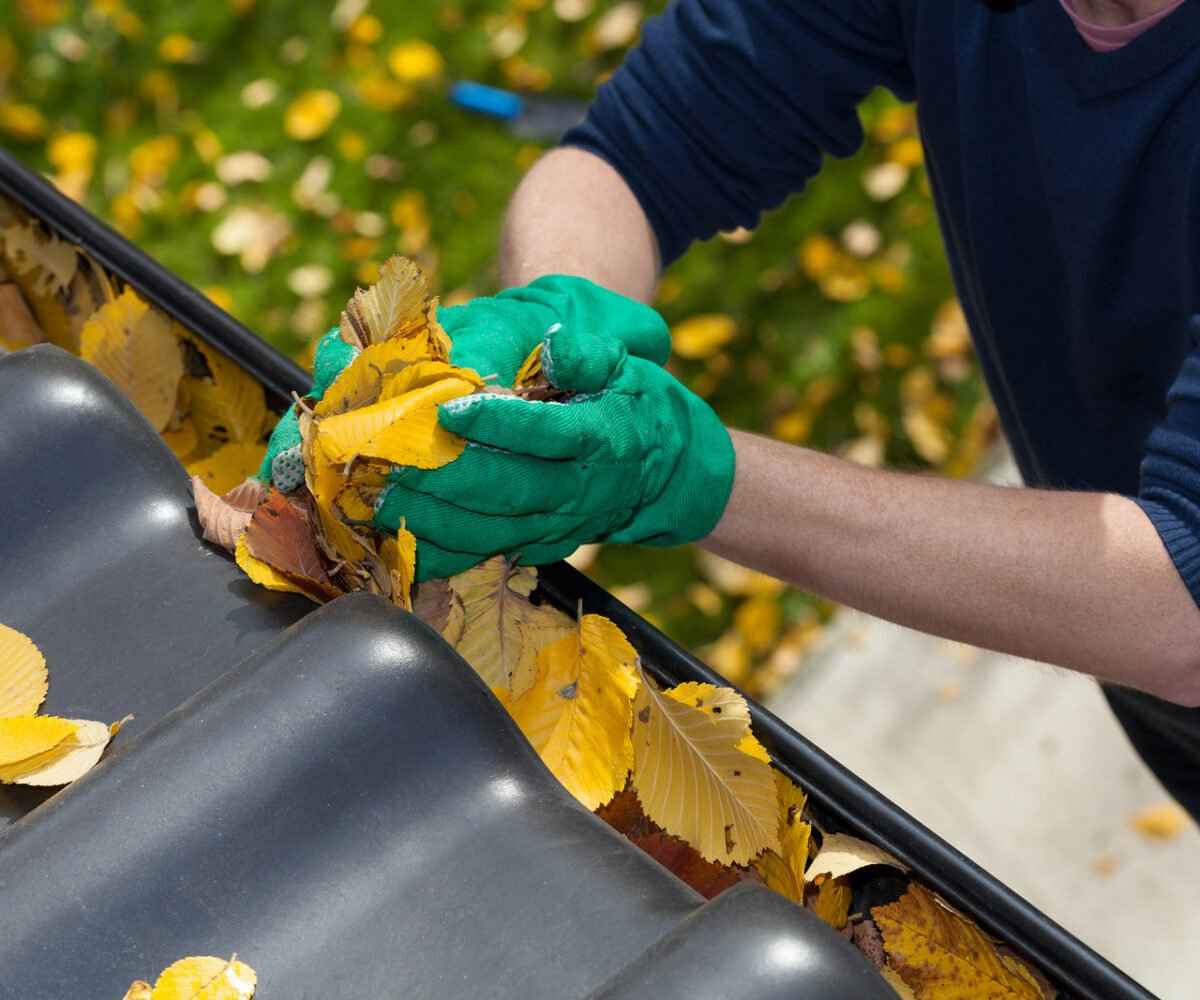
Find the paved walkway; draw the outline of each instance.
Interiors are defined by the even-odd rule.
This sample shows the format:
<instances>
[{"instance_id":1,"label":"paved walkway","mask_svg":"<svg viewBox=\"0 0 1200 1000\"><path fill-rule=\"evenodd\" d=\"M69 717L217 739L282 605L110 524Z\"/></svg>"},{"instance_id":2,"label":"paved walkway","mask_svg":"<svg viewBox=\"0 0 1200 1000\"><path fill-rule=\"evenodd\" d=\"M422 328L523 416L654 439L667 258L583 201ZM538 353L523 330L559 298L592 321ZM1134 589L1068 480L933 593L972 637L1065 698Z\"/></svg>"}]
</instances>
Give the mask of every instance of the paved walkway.
<instances>
[{"instance_id":1,"label":"paved walkway","mask_svg":"<svg viewBox=\"0 0 1200 1000\"><path fill-rule=\"evenodd\" d=\"M1168 801L1165 793L1133 752L1092 681L1053 668L953 644L852 612L843 612L811 665L772 700L771 707L794 727L1165 1000L1200 999L1200 831L1190 825L1171 840L1151 841L1131 828L1130 819L1138 810Z\"/></svg>"}]
</instances>

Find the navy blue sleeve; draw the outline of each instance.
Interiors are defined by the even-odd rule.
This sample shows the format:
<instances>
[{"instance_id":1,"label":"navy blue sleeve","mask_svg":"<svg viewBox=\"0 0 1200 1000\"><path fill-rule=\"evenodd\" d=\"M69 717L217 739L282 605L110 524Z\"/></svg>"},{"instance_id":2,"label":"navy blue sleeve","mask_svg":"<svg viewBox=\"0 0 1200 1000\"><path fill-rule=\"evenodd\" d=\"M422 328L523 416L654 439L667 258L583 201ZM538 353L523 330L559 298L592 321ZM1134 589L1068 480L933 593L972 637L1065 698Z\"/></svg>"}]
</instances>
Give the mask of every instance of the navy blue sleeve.
<instances>
[{"instance_id":1,"label":"navy blue sleeve","mask_svg":"<svg viewBox=\"0 0 1200 1000\"><path fill-rule=\"evenodd\" d=\"M778 206L818 171L823 153L848 157L864 140L856 106L872 88L882 85L911 100L915 87L906 59L899 0L674 0L663 16L646 23L642 40L613 78L601 87L585 122L565 135L564 144L587 149L609 162L632 188L656 233L664 265L679 256L694 239L707 239L719 231L756 225L761 212Z\"/></svg>"},{"instance_id":2,"label":"navy blue sleeve","mask_svg":"<svg viewBox=\"0 0 1200 1000\"><path fill-rule=\"evenodd\" d=\"M1198 346L1185 360L1167 396L1167 416L1148 436L1142 464L1138 503L1154 525L1193 598L1200 604L1200 350ZM1200 317L1193 317L1192 329L1200 332Z\"/></svg>"}]
</instances>

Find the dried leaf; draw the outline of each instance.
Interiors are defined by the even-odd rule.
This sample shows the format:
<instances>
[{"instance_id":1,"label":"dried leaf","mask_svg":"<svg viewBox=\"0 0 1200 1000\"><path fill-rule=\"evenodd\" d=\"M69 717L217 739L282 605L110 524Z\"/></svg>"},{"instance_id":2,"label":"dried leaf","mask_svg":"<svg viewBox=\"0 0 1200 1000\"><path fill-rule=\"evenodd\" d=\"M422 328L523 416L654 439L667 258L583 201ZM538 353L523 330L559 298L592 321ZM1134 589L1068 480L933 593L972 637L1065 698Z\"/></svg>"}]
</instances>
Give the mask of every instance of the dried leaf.
<instances>
[{"instance_id":1,"label":"dried leaf","mask_svg":"<svg viewBox=\"0 0 1200 1000\"><path fill-rule=\"evenodd\" d=\"M437 421L437 408L439 404L473 393L475 388L470 381L449 377L357 410L327 418L318 425L318 436L327 455L334 463L346 463L359 456L376 458L395 464L427 469L439 468L461 455L466 445L465 440L443 429Z\"/></svg>"},{"instance_id":2,"label":"dried leaf","mask_svg":"<svg viewBox=\"0 0 1200 1000\"><path fill-rule=\"evenodd\" d=\"M372 404L379 399L385 375L392 375L413 363L428 358L422 343L417 340L389 340L368 346L341 372L314 407L314 414L320 418L337 415Z\"/></svg>"},{"instance_id":3,"label":"dried leaf","mask_svg":"<svg viewBox=\"0 0 1200 1000\"><path fill-rule=\"evenodd\" d=\"M509 712L551 772L589 810L608 801L624 787L634 758L630 738L632 704L638 682L635 670L637 654L614 623L598 615L584 615L576 631L548 645L537 654L537 679L523 695L513 698Z\"/></svg>"},{"instance_id":4,"label":"dried leaf","mask_svg":"<svg viewBox=\"0 0 1200 1000\"><path fill-rule=\"evenodd\" d=\"M46 340L44 334L34 318L18 286L10 282L0 283L0 348L10 351L16 351Z\"/></svg>"},{"instance_id":5,"label":"dried leaf","mask_svg":"<svg viewBox=\"0 0 1200 1000\"><path fill-rule=\"evenodd\" d=\"M76 731L76 725L73 721L49 716L26 715L13 717L0 718L0 773L4 767L25 762L54 749Z\"/></svg>"},{"instance_id":6,"label":"dried leaf","mask_svg":"<svg viewBox=\"0 0 1200 1000\"><path fill-rule=\"evenodd\" d=\"M464 635L466 622L465 609L462 598L455 592L451 590L449 595L450 601L446 622L441 631L444 640L461 653L459 646ZM462 654L466 660L466 655Z\"/></svg>"},{"instance_id":7,"label":"dried leaf","mask_svg":"<svg viewBox=\"0 0 1200 1000\"><path fill-rule=\"evenodd\" d=\"M253 557L247 549L244 534L238 539L235 549L235 558L237 564L253 582L271 590L301 594L321 603L320 599L308 593L297 584L268 564Z\"/></svg>"},{"instance_id":8,"label":"dried leaf","mask_svg":"<svg viewBox=\"0 0 1200 1000\"><path fill-rule=\"evenodd\" d=\"M390 577L392 602L397 606L411 612L413 608L410 592L415 581L416 567L416 537L402 526L395 537L387 537L380 546L380 557Z\"/></svg>"},{"instance_id":9,"label":"dried leaf","mask_svg":"<svg viewBox=\"0 0 1200 1000\"><path fill-rule=\"evenodd\" d=\"M865 867L882 864L907 872L907 866L882 849L858 838L842 834L826 834L823 839L821 849L804 876L811 881L819 875L825 875L836 878L851 874Z\"/></svg>"},{"instance_id":10,"label":"dried leaf","mask_svg":"<svg viewBox=\"0 0 1200 1000\"><path fill-rule=\"evenodd\" d=\"M413 613L437 632L442 633L446 628L450 615L452 594L447 580L442 579L426 580L418 585L416 598L413 603Z\"/></svg>"},{"instance_id":11,"label":"dried leaf","mask_svg":"<svg viewBox=\"0 0 1200 1000\"><path fill-rule=\"evenodd\" d=\"M1148 839L1159 840L1170 840L1176 838L1191 823L1188 815L1177 803L1169 802L1141 810L1132 818L1130 824L1135 831Z\"/></svg>"},{"instance_id":12,"label":"dried leaf","mask_svg":"<svg viewBox=\"0 0 1200 1000\"><path fill-rule=\"evenodd\" d=\"M907 985L897 972L890 968L885 966L879 970L882 977L902 1000L918 1000L917 995L913 992L912 988Z\"/></svg>"},{"instance_id":13,"label":"dried leaf","mask_svg":"<svg viewBox=\"0 0 1200 1000\"><path fill-rule=\"evenodd\" d=\"M228 960L212 957L189 957L176 962L167 968L159 977L154 986L151 1000L252 1000L257 983L257 975L251 967L233 958Z\"/></svg>"},{"instance_id":14,"label":"dried leaf","mask_svg":"<svg viewBox=\"0 0 1200 1000\"><path fill-rule=\"evenodd\" d=\"M595 812L600 818L702 895L710 899L741 881L754 878L753 874L745 869L721 864L704 859L697 851L681 839L668 834L646 817L634 791L627 787Z\"/></svg>"},{"instance_id":15,"label":"dried leaf","mask_svg":"<svg viewBox=\"0 0 1200 1000\"><path fill-rule=\"evenodd\" d=\"M886 960L882 937L877 926L870 918L857 921L852 928L852 942L877 969L881 969L885 966Z\"/></svg>"},{"instance_id":16,"label":"dried leaf","mask_svg":"<svg viewBox=\"0 0 1200 1000\"><path fill-rule=\"evenodd\" d=\"M220 447L210 456L190 462L186 467L193 478L199 478L213 493L222 494L234 488L259 470L265 450L265 445L258 443L245 443L234 441Z\"/></svg>"},{"instance_id":17,"label":"dried leaf","mask_svg":"<svg viewBox=\"0 0 1200 1000\"><path fill-rule=\"evenodd\" d=\"M542 362L542 352L543 344L539 343L532 350L516 373L513 384L514 389L521 389L532 388L545 383Z\"/></svg>"},{"instance_id":18,"label":"dried leaf","mask_svg":"<svg viewBox=\"0 0 1200 1000\"><path fill-rule=\"evenodd\" d=\"M14 628L0 624L0 718L34 715L44 699L48 689L48 675L44 657L37 645L27 636Z\"/></svg>"},{"instance_id":19,"label":"dried leaf","mask_svg":"<svg viewBox=\"0 0 1200 1000\"><path fill-rule=\"evenodd\" d=\"M101 307L83 327L80 340L80 356L93 364L123 392L157 431L162 431L174 415L179 384L184 372L182 351L168 318L142 301L132 289L126 289L119 298Z\"/></svg>"},{"instance_id":20,"label":"dried leaf","mask_svg":"<svg viewBox=\"0 0 1200 1000\"><path fill-rule=\"evenodd\" d=\"M250 556L265 563L303 589L327 600L338 596L339 592L330 579L317 549L308 512L279 491L271 490L266 500L256 508L242 538Z\"/></svg>"},{"instance_id":21,"label":"dried leaf","mask_svg":"<svg viewBox=\"0 0 1200 1000\"><path fill-rule=\"evenodd\" d=\"M388 339L405 324L421 313L429 292L427 281L419 267L409 259L393 256L381 267L379 280L368 290L358 289L341 316L342 337L361 349Z\"/></svg>"},{"instance_id":22,"label":"dried leaf","mask_svg":"<svg viewBox=\"0 0 1200 1000\"><path fill-rule=\"evenodd\" d=\"M777 771L773 771L778 807L778 826L781 856L787 865L800 892L802 902L805 883L805 872L808 862L812 826L803 820L803 814L806 803L806 795L785 775Z\"/></svg>"},{"instance_id":23,"label":"dried leaf","mask_svg":"<svg viewBox=\"0 0 1200 1000\"><path fill-rule=\"evenodd\" d=\"M223 354L198 338L188 336L188 341L200 354L209 373L208 377L189 376L185 379L190 399L189 415L199 435L205 455L228 442L255 444L261 441L268 414L262 386L238 365Z\"/></svg>"},{"instance_id":24,"label":"dried leaf","mask_svg":"<svg viewBox=\"0 0 1200 1000\"><path fill-rule=\"evenodd\" d=\"M804 902L803 882L797 882L796 877L790 865L776 852L767 849L753 861L753 866L769 889L800 905Z\"/></svg>"},{"instance_id":25,"label":"dried leaf","mask_svg":"<svg viewBox=\"0 0 1200 1000\"><path fill-rule=\"evenodd\" d=\"M252 479L246 481L258 485L258 490L247 489L245 483L221 497L209 489L200 477L192 477L192 487L203 538L232 552L236 550L237 540L246 529L252 518L254 510L265 495L265 486Z\"/></svg>"},{"instance_id":26,"label":"dried leaf","mask_svg":"<svg viewBox=\"0 0 1200 1000\"><path fill-rule=\"evenodd\" d=\"M304 460L306 483L316 508L320 530L319 542L333 553L338 561L353 565L367 557L366 545L349 527L341 521L333 507L336 497L347 483L342 473L342 467L331 461L316 431L316 422L307 414L302 414L299 421L302 440L302 456Z\"/></svg>"},{"instance_id":27,"label":"dried leaf","mask_svg":"<svg viewBox=\"0 0 1200 1000\"><path fill-rule=\"evenodd\" d=\"M501 688L518 697L533 683L537 669L537 655L540 649L575 632L574 622L551 607L534 605L526 599L536 585L536 571L528 567L514 568L501 555L449 579L450 586L460 599L463 611L461 637L453 645L491 688ZM448 642L455 614L453 608L445 634Z\"/></svg>"},{"instance_id":28,"label":"dried leaf","mask_svg":"<svg viewBox=\"0 0 1200 1000\"><path fill-rule=\"evenodd\" d=\"M634 741L634 786L648 816L667 831L695 846L706 859L743 865L767 849L779 851L775 784L770 766L738 750L738 745L749 729L749 711L743 698L730 688L713 688L702 708L680 702L657 689L644 673L635 705Z\"/></svg>"},{"instance_id":29,"label":"dried leaf","mask_svg":"<svg viewBox=\"0 0 1200 1000\"><path fill-rule=\"evenodd\" d=\"M914 883L899 901L873 909L872 914L882 934L890 965L922 1000L953 1000L970 997L985 997L991 1000L1043 1000L1043 994L1035 979L1020 962L1005 963L990 940L976 927L936 900L932 893Z\"/></svg>"},{"instance_id":30,"label":"dried leaf","mask_svg":"<svg viewBox=\"0 0 1200 1000\"><path fill-rule=\"evenodd\" d=\"M836 930L842 930L847 924L852 897L851 887L842 879L834 879L824 878L820 883L812 900L811 908L816 915Z\"/></svg>"},{"instance_id":31,"label":"dried leaf","mask_svg":"<svg viewBox=\"0 0 1200 1000\"><path fill-rule=\"evenodd\" d=\"M76 780L92 768L99 760L119 725L113 727L99 722L87 720L67 720L73 725L73 730L54 747L26 759L0 765L0 782L43 787L64 785Z\"/></svg>"},{"instance_id":32,"label":"dried leaf","mask_svg":"<svg viewBox=\"0 0 1200 1000\"><path fill-rule=\"evenodd\" d=\"M161 437L177 458L186 464L196 451L199 443L199 436L194 424L189 420L184 420L176 430L165 430L161 432Z\"/></svg>"},{"instance_id":33,"label":"dried leaf","mask_svg":"<svg viewBox=\"0 0 1200 1000\"><path fill-rule=\"evenodd\" d=\"M54 234L46 234L36 223L14 224L0 232L6 257L13 270L19 275L31 277L34 295L52 295L66 288L74 276L78 261L77 252L72 245L62 241Z\"/></svg>"},{"instance_id":34,"label":"dried leaf","mask_svg":"<svg viewBox=\"0 0 1200 1000\"><path fill-rule=\"evenodd\" d=\"M152 1000L152 989L149 983L141 980L137 980L132 983L124 996L121 1000Z\"/></svg>"}]
</instances>

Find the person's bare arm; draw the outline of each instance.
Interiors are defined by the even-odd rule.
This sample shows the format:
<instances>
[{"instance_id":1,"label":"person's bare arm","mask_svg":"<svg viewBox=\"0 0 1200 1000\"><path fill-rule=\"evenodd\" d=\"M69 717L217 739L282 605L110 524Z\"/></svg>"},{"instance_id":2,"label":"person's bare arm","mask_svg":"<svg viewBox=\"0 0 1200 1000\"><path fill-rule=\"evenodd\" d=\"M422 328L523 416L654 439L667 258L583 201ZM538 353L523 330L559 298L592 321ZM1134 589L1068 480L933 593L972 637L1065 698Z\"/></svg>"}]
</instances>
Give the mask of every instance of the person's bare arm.
<instances>
[{"instance_id":1,"label":"person's bare arm","mask_svg":"<svg viewBox=\"0 0 1200 1000\"><path fill-rule=\"evenodd\" d=\"M849 605L923 631L1067 667L1192 706L1200 706L1200 613L1149 519L1132 500L1111 494L1006 488L868 469L837 458L734 431L738 470L731 500L718 527L702 544L711 551Z\"/></svg>"},{"instance_id":2,"label":"person's bare arm","mask_svg":"<svg viewBox=\"0 0 1200 1000\"><path fill-rule=\"evenodd\" d=\"M562 147L547 154L531 169L511 200L502 235L500 274L502 287L520 286L546 274L567 274L587 278L603 286L643 302L649 302L654 293L660 267L659 253L653 231L634 194L614 168L600 158L583 150Z\"/></svg>"}]
</instances>

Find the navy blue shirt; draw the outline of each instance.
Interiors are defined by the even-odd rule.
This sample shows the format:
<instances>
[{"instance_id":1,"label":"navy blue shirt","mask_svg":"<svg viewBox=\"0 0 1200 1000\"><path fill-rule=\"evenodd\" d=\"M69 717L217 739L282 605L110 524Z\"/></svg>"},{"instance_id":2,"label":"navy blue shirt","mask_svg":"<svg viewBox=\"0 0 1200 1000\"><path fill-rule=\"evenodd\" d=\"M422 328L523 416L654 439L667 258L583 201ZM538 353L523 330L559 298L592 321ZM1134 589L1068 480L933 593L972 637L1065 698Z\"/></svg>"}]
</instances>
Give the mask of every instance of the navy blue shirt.
<instances>
[{"instance_id":1,"label":"navy blue shirt","mask_svg":"<svg viewBox=\"0 0 1200 1000\"><path fill-rule=\"evenodd\" d=\"M1200 309L1200 2L1187 3L1121 50L1101 54L1088 49L1056 0L1004 3L981 0L679 0L646 27L641 45L599 93L586 121L564 140L607 159L628 181L654 228L666 264L695 240L757 222L761 211L778 206L817 173L823 155L848 156L863 143L856 105L877 85L917 104L928 170L953 272L984 373L1026 482L1041 487L1118 492L1133 497L1153 522L1192 596L1200 602L1200 352L1193 317ZM1134 743L1172 793L1200 818L1200 712L1111 685L1105 693Z\"/></svg>"}]
</instances>

